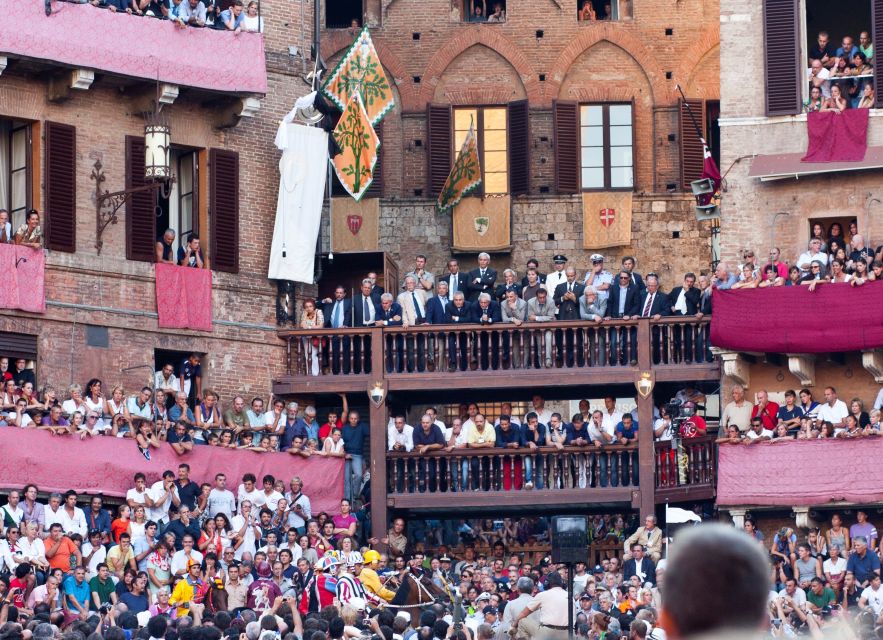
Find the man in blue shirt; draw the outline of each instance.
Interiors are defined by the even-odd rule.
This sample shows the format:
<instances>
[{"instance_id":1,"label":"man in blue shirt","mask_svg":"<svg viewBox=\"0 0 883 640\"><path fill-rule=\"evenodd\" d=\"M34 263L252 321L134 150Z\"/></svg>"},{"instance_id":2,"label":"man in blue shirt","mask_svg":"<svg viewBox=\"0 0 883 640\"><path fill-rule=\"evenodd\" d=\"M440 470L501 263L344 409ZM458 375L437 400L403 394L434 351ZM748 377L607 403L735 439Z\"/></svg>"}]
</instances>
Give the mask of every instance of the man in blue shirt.
<instances>
[{"instance_id":1,"label":"man in blue shirt","mask_svg":"<svg viewBox=\"0 0 883 640\"><path fill-rule=\"evenodd\" d=\"M523 433L520 427L516 427L511 424L511 416L503 414L499 418L499 424L495 427L496 437L495 445L497 448L516 449L524 447L524 440ZM513 485L512 458L505 456L502 463L503 477L503 490L508 491L512 489ZM514 485L517 490L522 488L522 458L516 457L514 468ZM499 458L494 463L495 469L499 469Z\"/></svg>"},{"instance_id":2,"label":"man in blue shirt","mask_svg":"<svg viewBox=\"0 0 883 640\"><path fill-rule=\"evenodd\" d=\"M369 429L360 421L360 414L356 411L350 411L347 418L347 423L343 425L341 432L344 443L344 449L347 456L345 467L345 480L344 495L348 500L353 500L362 482L364 463L363 453L364 441Z\"/></svg>"},{"instance_id":3,"label":"man in blue shirt","mask_svg":"<svg viewBox=\"0 0 883 640\"><path fill-rule=\"evenodd\" d=\"M881 566L880 561L876 553L868 549L867 539L863 536L858 536L853 539L855 552L849 556L846 570L853 573L857 584L862 588L867 587L873 574L880 574Z\"/></svg>"},{"instance_id":4,"label":"man in blue shirt","mask_svg":"<svg viewBox=\"0 0 883 640\"><path fill-rule=\"evenodd\" d=\"M423 414L420 427L414 430L412 435L413 447L413 452L417 454L425 454L437 450L442 450L446 444L441 430L433 421L432 417L428 414ZM432 492L437 490L437 461L433 458L428 460L428 465L426 458L421 458L418 462L418 488L419 492L425 492L427 487L427 465L429 469L429 488Z\"/></svg>"},{"instance_id":5,"label":"man in blue shirt","mask_svg":"<svg viewBox=\"0 0 883 640\"><path fill-rule=\"evenodd\" d=\"M239 31L242 23L245 17L243 13L243 9L244 3L240 0L234 0L234 1L229 8L221 12L220 19L227 30Z\"/></svg>"},{"instance_id":6,"label":"man in blue shirt","mask_svg":"<svg viewBox=\"0 0 883 640\"><path fill-rule=\"evenodd\" d=\"M636 444L638 439L638 422L634 421L631 414L627 413L622 416L622 421L617 424L615 428L614 439L615 442L623 445ZM629 473L629 467L631 467L632 473L632 485L638 486L638 476L639 470L637 462L637 451L632 452L627 452L623 455L622 472L622 478L624 484L628 483Z\"/></svg>"},{"instance_id":7,"label":"man in blue shirt","mask_svg":"<svg viewBox=\"0 0 883 640\"><path fill-rule=\"evenodd\" d=\"M280 439L280 451L286 451L291 448L295 438L300 438L305 442L307 438L307 432L304 426L304 422L297 417L298 409L298 404L295 402L291 402L287 405L286 412L286 420L283 429L282 437Z\"/></svg>"},{"instance_id":8,"label":"man in blue shirt","mask_svg":"<svg viewBox=\"0 0 883 640\"><path fill-rule=\"evenodd\" d=\"M90 595L91 594L89 586L85 579L85 569L77 566L72 575L68 575L63 582L64 591L70 615L75 616L88 616Z\"/></svg>"}]
</instances>

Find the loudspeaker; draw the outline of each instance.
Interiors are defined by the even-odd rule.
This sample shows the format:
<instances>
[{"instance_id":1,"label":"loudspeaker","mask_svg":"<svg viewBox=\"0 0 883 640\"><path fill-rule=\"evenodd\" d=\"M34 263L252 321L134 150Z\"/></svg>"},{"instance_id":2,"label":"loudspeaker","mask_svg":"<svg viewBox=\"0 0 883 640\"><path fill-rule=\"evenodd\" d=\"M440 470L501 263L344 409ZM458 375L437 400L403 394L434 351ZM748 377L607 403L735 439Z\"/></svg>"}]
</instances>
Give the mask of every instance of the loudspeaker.
<instances>
[{"instance_id":1,"label":"loudspeaker","mask_svg":"<svg viewBox=\"0 0 883 640\"><path fill-rule=\"evenodd\" d=\"M586 516L553 516L552 521L551 551L552 562L571 564L578 562L587 562L588 527Z\"/></svg>"}]
</instances>

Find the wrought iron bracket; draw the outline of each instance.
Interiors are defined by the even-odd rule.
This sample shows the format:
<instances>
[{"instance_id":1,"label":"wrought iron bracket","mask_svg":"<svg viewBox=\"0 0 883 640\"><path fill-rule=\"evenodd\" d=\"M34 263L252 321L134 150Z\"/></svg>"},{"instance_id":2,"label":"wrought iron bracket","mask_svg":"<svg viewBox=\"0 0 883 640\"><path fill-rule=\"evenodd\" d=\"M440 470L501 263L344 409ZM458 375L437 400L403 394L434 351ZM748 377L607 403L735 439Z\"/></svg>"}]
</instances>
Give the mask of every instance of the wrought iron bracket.
<instances>
[{"instance_id":1,"label":"wrought iron bracket","mask_svg":"<svg viewBox=\"0 0 883 640\"><path fill-rule=\"evenodd\" d=\"M101 189L106 179L100 159L96 159L90 177L95 183L96 225L96 240L95 247L99 256L103 246L102 236L105 230L109 225L119 223L117 214L120 208L127 203L133 194L155 191L160 191L164 198L168 198L171 191L171 187L175 180L174 176L166 181L156 181L141 186L113 192Z\"/></svg>"}]
</instances>

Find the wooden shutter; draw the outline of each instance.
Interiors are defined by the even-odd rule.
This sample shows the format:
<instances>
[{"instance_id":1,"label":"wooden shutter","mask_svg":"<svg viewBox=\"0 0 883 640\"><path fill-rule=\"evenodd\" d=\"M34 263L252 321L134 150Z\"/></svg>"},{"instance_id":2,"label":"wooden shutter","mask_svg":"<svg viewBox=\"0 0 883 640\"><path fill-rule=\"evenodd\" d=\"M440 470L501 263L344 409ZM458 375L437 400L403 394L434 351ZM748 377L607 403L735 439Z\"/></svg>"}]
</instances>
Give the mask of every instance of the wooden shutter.
<instances>
[{"instance_id":1,"label":"wooden shutter","mask_svg":"<svg viewBox=\"0 0 883 640\"><path fill-rule=\"evenodd\" d=\"M508 103L508 145L509 171L509 190L511 195L525 195L529 193L530 160L529 112L527 99Z\"/></svg>"},{"instance_id":2,"label":"wooden shutter","mask_svg":"<svg viewBox=\"0 0 883 640\"><path fill-rule=\"evenodd\" d=\"M705 114L705 101L700 99L679 100L679 130L681 173L681 187L686 191L691 191L690 182L700 179L703 170L704 160L704 152L701 140L694 124L694 120L702 132L706 131Z\"/></svg>"},{"instance_id":3,"label":"wooden shutter","mask_svg":"<svg viewBox=\"0 0 883 640\"><path fill-rule=\"evenodd\" d=\"M874 63L874 84L877 108L883 108L883 91L880 90L883 79L883 73L878 60L879 56L876 56L877 38L883 38L883 0L872 0L872 24L873 28L871 36L875 48Z\"/></svg>"},{"instance_id":4,"label":"wooden shutter","mask_svg":"<svg viewBox=\"0 0 883 640\"><path fill-rule=\"evenodd\" d=\"M155 227L156 215L155 216L157 191L147 191L130 195L126 205L126 256L129 260L153 262L155 258L156 231ZM126 189L142 186L147 183L144 175L145 169L145 149L143 137L138 136L126 136Z\"/></svg>"},{"instance_id":5,"label":"wooden shutter","mask_svg":"<svg viewBox=\"0 0 883 640\"><path fill-rule=\"evenodd\" d=\"M437 196L443 188L452 167L452 118L451 107L429 104L427 110L427 141L429 193L432 196Z\"/></svg>"},{"instance_id":6,"label":"wooden shutter","mask_svg":"<svg viewBox=\"0 0 883 640\"><path fill-rule=\"evenodd\" d=\"M766 74L766 116L799 114L802 108L801 99L801 87L804 81L800 62L799 25L799 0L764 0L764 55Z\"/></svg>"},{"instance_id":7,"label":"wooden shutter","mask_svg":"<svg viewBox=\"0 0 883 640\"><path fill-rule=\"evenodd\" d=\"M555 151L556 173L556 191L561 194L576 193L580 192L579 134L578 106L575 102L554 101L553 106L554 116Z\"/></svg>"},{"instance_id":8,"label":"wooden shutter","mask_svg":"<svg viewBox=\"0 0 883 640\"><path fill-rule=\"evenodd\" d=\"M382 197L383 191L383 156L384 152L383 133L383 124L382 121L374 131L380 140L380 146L378 152L378 159L374 171L373 180L371 184L364 194L364 198L378 198Z\"/></svg>"},{"instance_id":9,"label":"wooden shutter","mask_svg":"<svg viewBox=\"0 0 883 640\"><path fill-rule=\"evenodd\" d=\"M239 194L239 157L237 152L219 149L211 149L209 158L210 172L210 191L209 198L211 238L211 263L213 269L233 273L239 273L238 256Z\"/></svg>"},{"instance_id":10,"label":"wooden shutter","mask_svg":"<svg viewBox=\"0 0 883 640\"><path fill-rule=\"evenodd\" d=\"M45 209L46 227L46 245L49 249L74 253L76 248L76 130L74 126L47 121L45 125L45 135L46 153L45 168L46 176L45 180L46 200Z\"/></svg>"}]
</instances>

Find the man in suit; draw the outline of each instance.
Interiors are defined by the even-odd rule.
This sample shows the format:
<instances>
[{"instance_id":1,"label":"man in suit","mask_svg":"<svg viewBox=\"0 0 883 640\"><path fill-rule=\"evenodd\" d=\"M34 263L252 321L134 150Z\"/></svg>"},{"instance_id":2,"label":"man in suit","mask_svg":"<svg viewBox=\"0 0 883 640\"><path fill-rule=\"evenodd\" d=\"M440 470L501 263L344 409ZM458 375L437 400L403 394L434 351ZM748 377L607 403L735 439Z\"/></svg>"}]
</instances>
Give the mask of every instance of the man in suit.
<instances>
[{"instance_id":1,"label":"man in suit","mask_svg":"<svg viewBox=\"0 0 883 640\"><path fill-rule=\"evenodd\" d=\"M376 272L369 272L366 277L371 281L372 285L372 289L371 293L379 300L381 295L385 292L384 288L376 284L377 278L378 277Z\"/></svg>"},{"instance_id":2,"label":"man in suit","mask_svg":"<svg viewBox=\"0 0 883 640\"><path fill-rule=\"evenodd\" d=\"M528 322L551 322L555 320L555 313L556 309L554 303L550 298L546 289L538 289L535 297L528 302ZM535 350L536 356L535 367L540 368L540 358L544 358L546 368L551 368L553 364L552 357L552 330L534 332Z\"/></svg>"},{"instance_id":3,"label":"man in suit","mask_svg":"<svg viewBox=\"0 0 883 640\"><path fill-rule=\"evenodd\" d=\"M449 371L455 371L458 367L462 371L466 371L468 358L467 351L467 333L463 331L456 331L448 334L448 355ZM446 307L445 324L471 324L477 321L474 316L472 304L465 300L464 291L459 291L453 295L451 303Z\"/></svg>"},{"instance_id":4,"label":"man in suit","mask_svg":"<svg viewBox=\"0 0 883 640\"><path fill-rule=\"evenodd\" d=\"M653 514L645 516L644 526L638 527L636 531L624 542L624 561L631 558L630 551L636 543L643 547L643 553L651 559L654 563L658 562L662 555L663 547L663 533L661 529L658 525L657 518Z\"/></svg>"},{"instance_id":5,"label":"man in suit","mask_svg":"<svg viewBox=\"0 0 883 640\"><path fill-rule=\"evenodd\" d=\"M405 327L422 325L427 323L426 314L426 298L425 291L418 287L416 277L408 274L405 278L405 290L399 295L397 300L403 311L403 323ZM406 339L408 358L408 372L416 370L424 371L426 363L425 358L426 335L419 334L410 339Z\"/></svg>"},{"instance_id":6,"label":"man in suit","mask_svg":"<svg viewBox=\"0 0 883 640\"><path fill-rule=\"evenodd\" d=\"M346 290L341 284L335 288L334 298L326 298L322 300L323 306L323 313L326 328L343 328L352 326L353 317L352 312L352 300L346 296ZM330 342L332 373L339 374L342 369L345 374L350 374L350 361L351 339L347 337L332 337Z\"/></svg>"},{"instance_id":7,"label":"man in suit","mask_svg":"<svg viewBox=\"0 0 883 640\"><path fill-rule=\"evenodd\" d=\"M358 328L374 326L378 310L380 306L380 296L372 294L373 284L370 278L364 278L361 283L360 292L354 296L351 302L353 322L353 326ZM361 339L357 338L353 339L354 373L371 373L371 338L368 336Z\"/></svg>"},{"instance_id":8,"label":"man in suit","mask_svg":"<svg viewBox=\"0 0 883 640\"><path fill-rule=\"evenodd\" d=\"M645 284L646 288L642 293L640 299L640 317L658 320L663 317L671 315L671 302L667 294L659 290L658 276L652 272L646 275ZM667 334L663 335L662 327L654 326L651 330L651 346L653 362L657 365L667 359Z\"/></svg>"},{"instance_id":9,"label":"man in suit","mask_svg":"<svg viewBox=\"0 0 883 640\"><path fill-rule=\"evenodd\" d=\"M499 368L499 354L500 336L498 332L481 331L477 333L477 338L474 342L474 348L478 353L473 355L473 361L478 361L482 369L486 370L490 366L495 370ZM493 300L490 293L482 292L478 298L478 304L474 308L474 316L477 322L484 326L490 326L502 323L502 316L499 303Z\"/></svg>"},{"instance_id":10,"label":"man in suit","mask_svg":"<svg viewBox=\"0 0 883 640\"><path fill-rule=\"evenodd\" d=\"M480 294L485 293L492 294L497 276L497 272L493 269L489 267L490 259L489 254L483 252L478 255L479 267L468 272L468 281L467 285L469 293L469 300L472 302L477 302Z\"/></svg>"},{"instance_id":11,"label":"man in suit","mask_svg":"<svg viewBox=\"0 0 883 640\"><path fill-rule=\"evenodd\" d=\"M699 312L696 318L700 318L712 314L712 298L713 288L711 285L711 279L708 275L700 274L698 278L698 288L700 292ZM697 329L697 342L695 352L698 360L705 362L711 362L713 357L709 348L710 344L709 339L710 325L706 324Z\"/></svg>"},{"instance_id":12,"label":"man in suit","mask_svg":"<svg viewBox=\"0 0 883 640\"><path fill-rule=\"evenodd\" d=\"M527 311L528 303L519 297L513 288L506 292L505 297L500 306L503 323L510 323L519 328L527 319ZM504 363L510 359L510 346L514 344L515 356L512 367L519 368L523 366L524 352L527 342L522 334L517 332L510 338L509 332L503 334Z\"/></svg>"},{"instance_id":13,"label":"man in suit","mask_svg":"<svg viewBox=\"0 0 883 640\"><path fill-rule=\"evenodd\" d=\"M446 309L450 301L448 294L449 289L447 280L439 280L436 285L437 295L429 299L426 303L426 321L430 324L444 324L446 321Z\"/></svg>"},{"instance_id":14,"label":"man in suit","mask_svg":"<svg viewBox=\"0 0 883 640\"><path fill-rule=\"evenodd\" d=\"M601 323L605 317L608 299L599 297L597 292L593 286L586 286L583 295L579 300L580 316L582 320L593 322L597 324ZM603 364L606 342L604 329L599 328L591 328L587 330L589 342L589 355L593 365Z\"/></svg>"},{"instance_id":15,"label":"man in suit","mask_svg":"<svg viewBox=\"0 0 883 640\"><path fill-rule=\"evenodd\" d=\"M532 258L527 260L526 267L526 272L532 269L537 272L538 280L539 284L544 284L546 280L546 275L539 272L538 262L537 258ZM526 274L522 279L521 283L522 289L527 287L529 284Z\"/></svg>"},{"instance_id":16,"label":"man in suit","mask_svg":"<svg viewBox=\"0 0 883 640\"><path fill-rule=\"evenodd\" d=\"M699 289L695 287L696 277L694 273L689 272L684 275L683 286L673 288L669 295L670 300L672 304L671 309L672 315L679 316L701 316L700 309L702 295ZM683 328L683 354L681 353L682 333L682 328L676 325L673 329L675 344L675 357L688 363L693 362L695 354L693 349L694 342L694 335L695 327L688 326Z\"/></svg>"},{"instance_id":17,"label":"man in suit","mask_svg":"<svg viewBox=\"0 0 883 640\"><path fill-rule=\"evenodd\" d=\"M576 271L574 267L567 267L565 271L565 282L558 285L554 291L554 301L558 308L558 320L563 321L580 320L580 299L583 295L585 287L582 283L576 282ZM574 367L574 343L576 343L579 354L578 360L582 360L582 335L580 331L571 329L563 330L558 329L557 333L559 340L559 355L566 363L567 367ZM579 366L585 364L580 361Z\"/></svg>"},{"instance_id":18,"label":"man in suit","mask_svg":"<svg viewBox=\"0 0 883 640\"><path fill-rule=\"evenodd\" d=\"M645 285L641 275L634 271L636 264L636 259L631 256L624 256L621 263L622 267L622 270L628 273L630 277L630 281L637 286L639 290L644 290Z\"/></svg>"},{"instance_id":19,"label":"man in suit","mask_svg":"<svg viewBox=\"0 0 883 640\"><path fill-rule=\"evenodd\" d=\"M446 281L448 285L448 294L452 300L457 291L464 292L464 295L468 295L468 275L460 271L459 264L457 259L452 258L448 262L448 273L439 278L439 282Z\"/></svg>"},{"instance_id":20,"label":"man in suit","mask_svg":"<svg viewBox=\"0 0 883 640\"><path fill-rule=\"evenodd\" d=\"M623 563L623 581L627 582L632 576L638 576L642 584L649 582L655 586L656 582L656 569L652 560L644 555L644 546L636 542L631 546L631 558Z\"/></svg>"},{"instance_id":21,"label":"man in suit","mask_svg":"<svg viewBox=\"0 0 883 640\"><path fill-rule=\"evenodd\" d=\"M613 319L619 319L628 320L637 316L640 312L640 289L632 280L632 274L624 269L619 272L616 282L610 286L606 312L606 317ZM611 365L637 361L637 334L635 329L619 328L611 331ZM628 335L628 343L625 342ZM621 353L617 354L620 349Z\"/></svg>"},{"instance_id":22,"label":"man in suit","mask_svg":"<svg viewBox=\"0 0 883 640\"><path fill-rule=\"evenodd\" d=\"M376 313L375 326L403 326L403 312L401 306L395 302L392 294L387 292L380 296L380 307ZM386 372L402 371L404 361L402 352L403 340L402 336L387 337L386 352ZM392 348L392 340L397 340L396 348Z\"/></svg>"}]
</instances>

